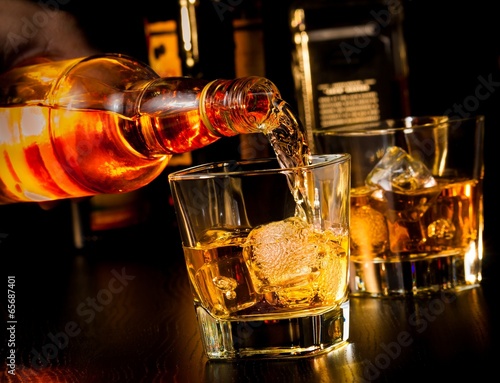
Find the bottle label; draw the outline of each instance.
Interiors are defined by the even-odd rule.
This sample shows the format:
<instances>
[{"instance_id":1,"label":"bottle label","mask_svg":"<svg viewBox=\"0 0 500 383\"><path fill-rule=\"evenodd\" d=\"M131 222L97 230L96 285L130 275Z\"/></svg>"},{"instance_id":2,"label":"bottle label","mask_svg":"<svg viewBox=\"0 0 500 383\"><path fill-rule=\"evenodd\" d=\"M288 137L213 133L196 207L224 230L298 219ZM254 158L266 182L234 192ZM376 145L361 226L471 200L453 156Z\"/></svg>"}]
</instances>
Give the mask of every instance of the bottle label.
<instances>
[{"instance_id":1,"label":"bottle label","mask_svg":"<svg viewBox=\"0 0 500 383\"><path fill-rule=\"evenodd\" d=\"M406 95L402 95L402 84L405 80L406 68L403 39L396 14L392 15L386 9L370 13L364 9L360 9L362 21L347 23L340 16L340 10L336 9L337 17L329 22L320 11L306 9L305 18L309 22L302 22L303 27L307 24L307 28L294 28L293 40L295 45L292 65L299 111L299 115L307 129L309 142L313 142L312 131L318 129L324 129L354 123L372 122L377 120L403 117L406 112ZM383 24L375 22L374 13L378 15L382 13L389 15ZM346 12L352 17L353 13Z\"/></svg>"},{"instance_id":2,"label":"bottle label","mask_svg":"<svg viewBox=\"0 0 500 383\"><path fill-rule=\"evenodd\" d=\"M302 62L301 69L303 100L312 100L309 114L310 125L316 129L327 128L348 123L375 121L381 118L388 118L393 117L393 58L390 54L391 50L390 42L382 36L372 33L368 26L351 26L353 27L332 28L317 30L302 35L307 42L301 45L297 58ZM359 42L362 37L368 42L361 48Z\"/></svg>"},{"instance_id":3,"label":"bottle label","mask_svg":"<svg viewBox=\"0 0 500 383\"><path fill-rule=\"evenodd\" d=\"M380 103L379 94L376 87L377 83L377 78L366 78L357 80L328 83L319 83L317 86L318 128L324 128L352 123L358 123L374 121L380 119L381 108Z\"/></svg>"}]
</instances>

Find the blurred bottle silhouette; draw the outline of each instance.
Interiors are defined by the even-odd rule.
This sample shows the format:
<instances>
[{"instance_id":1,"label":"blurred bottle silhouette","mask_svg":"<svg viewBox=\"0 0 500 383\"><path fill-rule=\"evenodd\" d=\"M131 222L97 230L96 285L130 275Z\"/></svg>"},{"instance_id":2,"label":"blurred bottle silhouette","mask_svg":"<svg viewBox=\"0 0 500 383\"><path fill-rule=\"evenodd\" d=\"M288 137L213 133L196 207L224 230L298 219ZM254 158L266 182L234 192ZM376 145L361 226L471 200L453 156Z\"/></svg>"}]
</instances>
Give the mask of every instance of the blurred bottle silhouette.
<instances>
[{"instance_id":1,"label":"blurred bottle silhouette","mask_svg":"<svg viewBox=\"0 0 500 383\"><path fill-rule=\"evenodd\" d=\"M332 127L354 123L376 121L381 119L400 118L410 114L407 80L408 72L405 41L403 33L404 6L397 0L389 2L381 0L298 0L292 3L290 11L290 25L294 47L292 67L300 117L306 126L309 140L312 144L312 130Z\"/></svg>"},{"instance_id":2,"label":"blurred bottle silhouette","mask_svg":"<svg viewBox=\"0 0 500 383\"><path fill-rule=\"evenodd\" d=\"M235 50L234 56L236 77L253 76L259 76L266 77L266 72L265 67L264 30L261 0L246 0L235 6L231 14L233 18L233 22ZM262 134L257 134L253 135L240 135L241 152L240 157L243 159L247 159L263 157L269 157L273 152L268 139Z\"/></svg>"}]
</instances>

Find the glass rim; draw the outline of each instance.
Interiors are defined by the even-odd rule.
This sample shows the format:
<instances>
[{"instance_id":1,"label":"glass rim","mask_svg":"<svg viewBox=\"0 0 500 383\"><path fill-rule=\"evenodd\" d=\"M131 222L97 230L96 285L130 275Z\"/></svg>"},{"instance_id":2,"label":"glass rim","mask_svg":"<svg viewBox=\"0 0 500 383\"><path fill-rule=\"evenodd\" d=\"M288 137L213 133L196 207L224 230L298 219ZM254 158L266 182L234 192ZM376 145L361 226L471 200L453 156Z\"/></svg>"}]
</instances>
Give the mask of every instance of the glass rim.
<instances>
[{"instance_id":1,"label":"glass rim","mask_svg":"<svg viewBox=\"0 0 500 383\"><path fill-rule=\"evenodd\" d=\"M332 154L315 154L311 155L311 160L323 159L323 161L314 162L309 165L290 168L280 168L276 157L270 157L240 160L215 161L193 166L170 173L168 176L168 181L174 181L194 179L207 179L234 176L250 176L283 173L281 174L294 173L298 171L306 171L332 165L338 163L340 164L350 160L351 156L349 153L336 153ZM241 169L242 166L261 163L268 163L275 162L277 166L261 169ZM229 169L235 170L225 170L217 171L217 169Z\"/></svg>"},{"instance_id":2,"label":"glass rim","mask_svg":"<svg viewBox=\"0 0 500 383\"><path fill-rule=\"evenodd\" d=\"M446 115L433 115L409 116L398 119L386 119L368 122L356 123L317 129L312 130L314 135L330 135L334 136L357 135L357 136L393 133L400 131L424 129L427 128L435 128L443 125L458 124L468 121L484 121L485 116L480 114L466 117L460 117L458 116L450 117Z\"/></svg>"}]
</instances>

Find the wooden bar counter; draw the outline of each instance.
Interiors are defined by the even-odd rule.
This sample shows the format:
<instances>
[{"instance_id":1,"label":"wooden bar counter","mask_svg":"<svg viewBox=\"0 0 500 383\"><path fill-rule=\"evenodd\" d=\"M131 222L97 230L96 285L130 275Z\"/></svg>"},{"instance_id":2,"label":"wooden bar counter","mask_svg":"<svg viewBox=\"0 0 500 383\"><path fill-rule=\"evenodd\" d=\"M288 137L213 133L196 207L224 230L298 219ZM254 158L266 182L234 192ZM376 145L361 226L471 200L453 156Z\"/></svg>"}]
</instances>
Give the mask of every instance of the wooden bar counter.
<instances>
[{"instance_id":1,"label":"wooden bar counter","mask_svg":"<svg viewBox=\"0 0 500 383\"><path fill-rule=\"evenodd\" d=\"M35 382L132 383L175 382L182 383L215 382L283 382L463 382L467 381L482 382L497 374L499 364L495 356L498 345L498 311L493 310L498 301L493 254L486 254L484 264L484 278L481 286L455 294L447 293L424 299L381 299L351 298L350 319L350 341L345 347L317 357L276 360L242 360L231 362L209 362L203 354L177 229L174 223L159 225L142 232L142 241L125 247L126 238L102 249L74 250L71 245L69 224L41 217L48 213L30 208L31 220L23 212L23 208L15 207L20 212L8 230L0 231L0 267L4 292L0 301L5 320L5 338L0 348L5 362L0 382ZM15 298L14 309L9 311L8 289Z\"/></svg>"}]
</instances>

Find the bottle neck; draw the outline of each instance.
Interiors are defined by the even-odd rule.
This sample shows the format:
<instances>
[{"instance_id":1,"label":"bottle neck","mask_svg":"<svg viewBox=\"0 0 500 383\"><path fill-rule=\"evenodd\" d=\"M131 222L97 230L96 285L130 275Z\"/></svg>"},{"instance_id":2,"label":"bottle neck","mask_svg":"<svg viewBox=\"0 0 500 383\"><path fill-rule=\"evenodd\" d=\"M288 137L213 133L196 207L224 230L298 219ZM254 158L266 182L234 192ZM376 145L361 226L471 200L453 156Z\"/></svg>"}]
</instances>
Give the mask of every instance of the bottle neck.
<instances>
[{"instance_id":1,"label":"bottle neck","mask_svg":"<svg viewBox=\"0 0 500 383\"><path fill-rule=\"evenodd\" d=\"M131 115L137 115L137 130L128 130L126 139L136 150L148 156L154 155L183 153L204 147L223 137L260 132L268 132L279 126L277 115L277 108L281 100L279 92L272 82L262 77L245 77L229 80L217 80L210 82L200 79L180 77L176 78L160 78L141 84L137 89L140 93L139 97L134 96L135 103L127 103L132 109L127 108Z\"/></svg>"},{"instance_id":2,"label":"bottle neck","mask_svg":"<svg viewBox=\"0 0 500 383\"><path fill-rule=\"evenodd\" d=\"M268 132L279 126L275 110L281 99L280 93L274 84L266 78L255 76L249 76L230 80L215 80L205 86L201 93L200 100L200 114L202 121L209 131L218 136L233 136L237 134L244 134L260 132Z\"/></svg>"}]
</instances>

